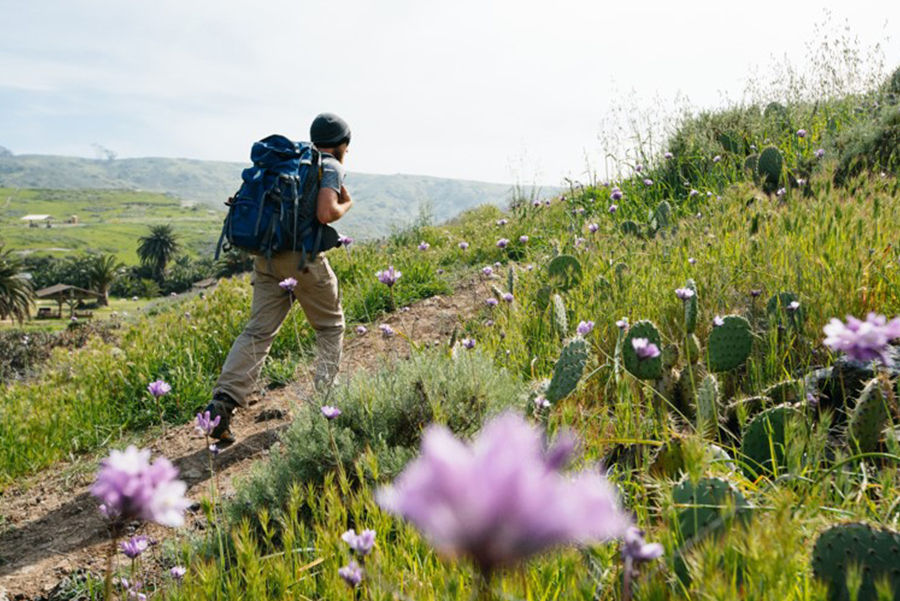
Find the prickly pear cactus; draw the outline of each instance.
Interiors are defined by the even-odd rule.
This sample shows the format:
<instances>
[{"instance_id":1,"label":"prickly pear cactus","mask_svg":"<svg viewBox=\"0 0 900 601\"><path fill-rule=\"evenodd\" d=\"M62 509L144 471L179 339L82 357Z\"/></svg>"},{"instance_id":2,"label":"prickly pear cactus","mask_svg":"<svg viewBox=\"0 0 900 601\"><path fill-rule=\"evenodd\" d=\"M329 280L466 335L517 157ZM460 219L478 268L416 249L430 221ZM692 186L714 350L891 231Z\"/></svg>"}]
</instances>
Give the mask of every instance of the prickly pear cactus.
<instances>
[{"instance_id":1,"label":"prickly pear cactus","mask_svg":"<svg viewBox=\"0 0 900 601\"><path fill-rule=\"evenodd\" d=\"M628 266L625 262L620 262L615 265L614 270L617 285L621 290L624 286L624 282L625 274L628 270Z\"/></svg>"},{"instance_id":2,"label":"prickly pear cactus","mask_svg":"<svg viewBox=\"0 0 900 601\"><path fill-rule=\"evenodd\" d=\"M744 462L743 470L746 476L752 480L761 475L771 474L777 469L783 468L785 464L785 425L788 420L800 414L796 409L788 405L780 405L769 409L759 414L746 425L743 433L741 445L741 452Z\"/></svg>"},{"instance_id":3,"label":"prickly pear cactus","mask_svg":"<svg viewBox=\"0 0 900 601\"><path fill-rule=\"evenodd\" d=\"M508 291L512 294L516 294L516 273L514 267L510 266L507 273L507 283Z\"/></svg>"},{"instance_id":4,"label":"prickly pear cactus","mask_svg":"<svg viewBox=\"0 0 900 601\"><path fill-rule=\"evenodd\" d=\"M568 324L566 308L562 298L557 294L552 295L552 316L554 328L557 334L562 338L566 337L568 330Z\"/></svg>"},{"instance_id":5,"label":"prickly pear cactus","mask_svg":"<svg viewBox=\"0 0 900 601\"><path fill-rule=\"evenodd\" d=\"M650 474L657 477L675 478L685 471L686 462L685 453L685 443L683 439L674 437L656 449L652 457L649 467Z\"/></svg>"},{"instance_id":6,"label":"prickly pear cactus","mask_svg":"<svg viewBox=\"0 0 900 601\"><path fill-rule=\"evenodd\" d=\"M624 341L622 351L625 368L634 376L643 380L657 380L662 374L662 361L661 356L643 359L639 358L634 348L632 341L637 338L644 338L658 347L662 346L659 331L651 321L642 320L631 326Z\"/></svg>"},{"instance_id":7,"label":"prickly pear cactus","mask_svg":"<svg viewBox=\"0 0 900 601\"><path fill-rule=\"evenodd\" d=\"M679 346L673 343L665 346L661 352L661 357L662 367L665 369L672 369L677 365L680 352Z\"/></svg>"},{"instance_id":8,"label":"prickly pear cactus","mask_svg":"<svg viewBox=\"0 0 900 601\"><path fill-rule=\"evenodd\" d=\"M728 404L724 410L724 428L734 436L735 440L739 439L741 434L741 426L766 409L776 404L769 396L759 395L735 400Z\"/></svg>"},{"instance_id":9,"label":"prickly pear cactus","mask_svg":"<svg viewBox=\"0 0 900 601\"><path fill-rule=\"evenodd\" d=\"M750 504L734 485L724 479L716 478L703 478L696 482L686 478L673 489L673 500L679 508L678 517L680 535L685 541L701 536L720 533L736 518L746 522L750 516Z\"/></svg>"},{"instance_id":10,"label":"prickly pear cactus","mask_svg":"<svg viewBox=\"0 0 900 601\"><path fill-rule=\"evenodd\" d=\"M755 177L757 175L759 155L755 153L746 157L743 164L744 170L751 175Z\"/></svg>"},{"instance_id":11,"label":"prickly pear cactus","mask_svg":"<svg viewBox=\"0 0 900 601\"><path fill-rule=\"evenodd\" d=\"M577 285L581 281L582 275L582 268L580 263L574 256L562 254L551 260L547 267L550 283L555 289L565 291Z\"/></svg>"},{"instance_id":12,"label":"prickly pear cactus","mask_svg":"<svg viewBox=\"0 0 900 601\"><path fill-rule=\"evenodd\" d=\"M551 301L552 289L548 286L542 286L537 292L535 298L535 303L538 309L542 313L548 307Z\"/></svg>"},{"instance_id":13,"label":"prickly pear cactus","mask_svg":"<svg viewBox=\"0 0 900 601\"><path fill-rule=\"evenodd\" d=\"M736 368L746 361L750 353L752 345L752 338L749 322L743 317L732 315L724 317L722 325L713 327L709 339L707 348L709 369L714 372L722 372L731 370Z\"/></svg>"},{"instance_id":14,"label":"prickly pear cactus","mask_svg":"<svg viewBox=\"0 0 900 601\"><path fill-rule=\"evenodd\" d=\"M720 143L725 150L731 153L738 154L743 152L743 143L739 133L733 132L720 132L716 137L718 142Z\"/></svg>"},{"instance_id":15,"label":"prickly pear cactus","mask_svg":"<svg viewBox=\"0 0 900 601\"><path fill-rule=\"evenodd\" d=\"M762 394L771 399L778 404L782 404L786 403L793 404L805 399L805 394L806 386L804 380L800 379L789 379L774 384L765 389Z\"/></svg>"},{"instance_id":16,"label":"prickly pear cactus","mask_svg":"<svg viewBox=\"0 0 900 601\"><path fill-rule=\"evenodd\" d=\"M719 397L718 382L713 374L707 374L698 387L696 397L696 423L697 431L705 436L710 436L715 434L717 430L719 422Z\"/></svg>"},{"instance_id":17,"label":"prickly pear cactus","mask_svg":"<svg viewBox=\"0 0 900 601\"><path fill-rule=\"evenodd\" d=\"M569 341L563 349L556 363L551 381L546 393L546 398L554 404L567 396L575 389L582 375L588 357L587 346L584 338L576 337Z\"/></svg>"},{"instance_id":18,"label":"prickly pear cactus","mask_svg":"<svg viewBox=\"0 0 900 601\"><path fill-rule=\"evenodd\" d=\"M868 382L862 392L851 414L849 424L849 434L861 453L877 451L882 438L884 430L890 419L886 396L881 382L876 378Z\"/></svg>"},{"instance_id":19,"label":"prickly pear cactus","mask_svg":"<svg viewBox=\"0 0 900 601\"><path fill-rule=\"evenodd\" d=\"M702 358L701 349L699 340L695 334L691 333L686 337L685 352L686 360L690 363L696 363Z\"/></svg>"},{"instance_id":20,"label":"prickly pear cactus","mask_svg":"<svg viewBox=\"0 0 900 601\"><path fill-rule=\"evenodd\" d=\"M628 235L632 235L640 237L641 233L639 225L635 222L631 220L626 220L621 223L620 228L623 233Z\"/></svg>"},{"instance_id":21,"label":"prickly pear cactus","mask_svg":"<svg viewBox=\"0 0 900 601\"><path fill-rule=\"evenodd\" d=\"M900 533L885 529L880 529L861 523L846 523L833 526L820 534L815 543L812 554L812 565L814 576L828 586L828 600L833 601L848 601L852 598L862 601L876 601L878 597L875 583L885 579L892 590L892 599L900 599ZM855 596L851 596L847 582L847 570L852 565L859 567L862 580Z\"/></svg>"},{"instance_id":22,"label":"prickly pear cactus","mask_svg":"<svg viewBox=\"0 0 900 601\"><path fill-rule=\"evenodd\" d=\"M693 291L693 296L683 301L684 309L684 315L686 332L689 334L693 334L696 328L698 313L698 303L696 285L695 281L689 278L685 287Z\"/></svg>"},{"instance_id":23,"label":"prickly pear cactus","mask_svg":"<svg viewBox=\"0 0 900 601\"><path fill-rule=\"evenodd\" d=\"M757 168L758 174L764 179L764 183L768 190L777 188L782 178L783 162L783 158L780 151L775 146L770 146L762 150L758 159Z\"/></svg>"},{"instance_id":24,"label":"prickly pear cactus","mask_svg":"<svg viewBox=\"0 0 900 601\"><path fill-rule=\"evenodd\" d=\"M671 223L671 215L672 211L670 203L664 200L658 204L653 214L653 220L655 223L655 229L664 229L669 227Z\"/></svg>"}]
</instances>

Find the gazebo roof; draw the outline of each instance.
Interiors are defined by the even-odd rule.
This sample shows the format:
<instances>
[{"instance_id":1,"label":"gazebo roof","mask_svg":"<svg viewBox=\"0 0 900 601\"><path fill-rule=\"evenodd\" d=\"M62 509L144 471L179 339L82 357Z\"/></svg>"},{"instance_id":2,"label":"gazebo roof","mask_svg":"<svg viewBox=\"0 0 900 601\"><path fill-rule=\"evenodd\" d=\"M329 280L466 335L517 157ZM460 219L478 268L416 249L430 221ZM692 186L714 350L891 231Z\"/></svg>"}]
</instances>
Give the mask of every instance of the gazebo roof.
<instances>
[{"instance_id":1,"label":"gazebo roof","mask_svg":"<svg viewBox=\"0 0 900 601\"><path fill-rule=\"evenodd\" d=\"M52 215L42 214L30 214L22 217L21 220L30 221L37 221L50 219Z\"/></svg>"},{"instance_id":2,"label":"gazebo roof","mask_svg":"<svg viewBox=\"0 0 900 601\"><path fill-rule=\"evenodd\" d=\"M74 298L80 298L101 297L98 293L71 285L63 284L58 284L35 291L35 296L42 299L49 299L58 300Z\"/></svg>"}]
</instances>

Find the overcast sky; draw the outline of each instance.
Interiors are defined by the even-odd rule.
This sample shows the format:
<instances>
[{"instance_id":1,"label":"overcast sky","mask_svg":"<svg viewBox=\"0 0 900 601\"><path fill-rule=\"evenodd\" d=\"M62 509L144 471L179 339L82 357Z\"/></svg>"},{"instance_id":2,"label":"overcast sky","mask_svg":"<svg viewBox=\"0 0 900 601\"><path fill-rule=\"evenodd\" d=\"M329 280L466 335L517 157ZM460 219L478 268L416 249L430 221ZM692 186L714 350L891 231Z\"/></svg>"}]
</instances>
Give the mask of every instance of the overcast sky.
<instances>
[{"instance_id":1,"label":"overcast sky","mask_svg":"<svg viewBox=\"0 0 900 601\"><path fill-rule=\"evenodd\" d=\"M739 98L753 66L765 67L782 55L801 66L829 5L832 25L847 23L865 48L881 42L887 68L900 67L900 36L887 37L900 23L900 3L881 0L830 1L758 0L749 3L706 0L618 2L547 0L386 0L325 2L290 0L239 1L225 0L0 0L5 32L0 39L0 143L14 152L95 156L98 144L124 157L158 156L247 161L251 141L275 132L307 140L309 122L321 110L339 113L350 123L354 135L347 169L371 173L410 173L489 181L557 184L565 177L581 178L587 163L602 170L601 137L612 106L621 106L623 95L632 91L639 102L685 94L695 107L719 106L724 96Z\"/></svg>"}]
</instances>

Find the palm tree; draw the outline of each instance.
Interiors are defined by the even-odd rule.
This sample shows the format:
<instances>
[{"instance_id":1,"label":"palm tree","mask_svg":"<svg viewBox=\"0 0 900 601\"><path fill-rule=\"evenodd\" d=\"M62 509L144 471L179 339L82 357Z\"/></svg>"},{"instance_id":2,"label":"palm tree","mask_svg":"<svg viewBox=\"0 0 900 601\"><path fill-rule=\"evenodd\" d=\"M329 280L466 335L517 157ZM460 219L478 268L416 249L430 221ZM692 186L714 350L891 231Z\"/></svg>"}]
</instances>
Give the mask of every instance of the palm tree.
<instances>
[{"instance_id":1,"label":"palm tree","mask_svg":"<svg viewBox=\"0 0 900 601\"><path fill-rule=\"evenodd\" d=\"M4 319L8 317L21 322L29 316L34 299L34 294L31 282L21 274L22 262L17 256L13 255L11 250L4 251L0 245L0 318Z\"/></svg>"},{"instance_id":2,"label":"palm tree","mask_svg":"<svg viewBox=\"0 0 900 601\"><path fill-rule=\"evenodd\" d=\"M109 288L113 281L119 275L119 270L124 267L124 263L120 262L115 255L109 254L91 254L86 259L87 273L91 288L102 296L98 302L105 307L109 304Z\"/></svg>"},{"instance_id":3,"label":"palm tree","mask_svg":"<svg viewBox=\"0 0 900 601\"><path fill-rule=\"evenodd\" d=\"M177 252L179 245L171 225L158 225L151 226L149 235L140 237L137 252L142 263L151 268L157 280L161 280L167 264Z\"/></svg>"}]
</instances>

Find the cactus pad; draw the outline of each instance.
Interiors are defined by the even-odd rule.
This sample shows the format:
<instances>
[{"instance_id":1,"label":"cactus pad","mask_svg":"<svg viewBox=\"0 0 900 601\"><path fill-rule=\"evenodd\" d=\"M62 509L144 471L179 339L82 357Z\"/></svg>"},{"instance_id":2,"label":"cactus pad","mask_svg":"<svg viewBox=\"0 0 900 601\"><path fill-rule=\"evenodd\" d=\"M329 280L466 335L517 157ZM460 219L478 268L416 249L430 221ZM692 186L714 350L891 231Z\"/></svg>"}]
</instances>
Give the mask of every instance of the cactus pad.
<instances>
[{"instance_id":1,"label":"cactus pad","mask_svg":"<svg viewBox=\"0 0 900 601\"><path fill-rule=\"evenodd\" d=\"M743 164L744 170L751 175L756 176L757 173L759 156L759 155L755 153L746 157Z\"/></svg>"},{"instance_id":2,"label":"cactus pad","mask_svg":"<svg viewBox=\"0 0 900 601\"><path fill-rule=\"evenodd\" d=\"M683 301L684 309L684 316L686 332L689 334L693 334L696 328L698 313L698 302L696 285L693 279L689 279L685 287L694 292L693 296Z\"/></svg>"},{"instance_id":3,"label":"cactus pad","mask_svg":"<svg viewBox=\"0 0 900 601\"><path fill-rule=\"evenodd\" d=\"M750 516L750 505L741 493L728 481L718 478L703 478L695 483L689 479L682 480L673 490L673 500L679 507L678 518L680 534L683 540L689 540L709 534L718 534L736 518L746 521Z\"/></svg>"},{"instance_id":4,"label":"cactus pad","mask_svg":"<svg viewBox=\"0 0 900 601\"><path fill-rule=\"evenodd\" d=\"M732 315L724 317L722 325L714 327L711 332L708 343L708 362L710 370L714 372L728 371L736 368L746 361L750 353L752 345L752 337L749 323L743 317Z\"/></svg>"},{"instance_id":5,"label":"cactus pad","mask_svg":"<svg viewBox=\"0 0 900 601\"><path fill-rule=\"evenodd\" d=\"M565 291L575 286L581 281L582 275L582 268L580 263L574 256L562 254L552 259L548 265L547 270L551 285L556 289Z\"/></svg>"},{"instance_id":6,"label":"cactus pad","mask_svg":"<svg viewBox=\"0 0 900 601\"><path fill-rule=\"evenodd\" d=\"M765 389L762 394L771 399L778 404L788 403L793 404L805 399L806 386L804 381L800 379L789 379L774 384Z\"/></svg>"},{"instance_id":7,"label":"cactus pad","mask_svg":"<svg viewBox=\"0 0 900 601\"><path fill-rule=\"evenodd\" d=\"M888 409L887 402L881 382L876 378L868 382L862 392L857 403L850 416L849 425L849 433L860 452L877 452L885 427L890 422L890 414Z\"/></svg>"},{"instance_id":8,"label":"cactus pad","mask_svg":"<svg viewBox=\"0 0 900 601\"><path fill-rule=\"evenodd\" d=\"M555 403L569 395L576 387L582 375L588 357L587 346L583 338L577 337L570 340L563 349L556 363L551 381L546 393L546 397L551 403Z\"/></svg>"},{"instance_id":9,"label":"cactus pad","mask_svg":"<svg viewBox=\"0 0 900 601\"><path fill-rule=\"evenodd\" d=\"M829 590L828 599L832 601L848 601L853 598L859 601L874 601L878 599L875 583L881 580L889 581L895 599L900 599L900 533L885 529L878 529L863 523L847 523L835 525L821 533L814 545L812 556L812 566L815 577L825 583ZM851 596L847 583L847 569L854 564L860 569L862 580L856 597Z\"/></svg>"},{"instance_id":10,"label":"cactus pad","mask_svg":"<svg viewBox=\"0 0 900 601\"><path fill-rule=\"evenodd\" d=\"M624 341L622 351L625 368L634 376L643 380L656 380L662 375L662 363L661 356L653 358L642 359L638 357L632 343L635 338L646 338L649 342L661 347L661 340L659 332L655 325L651 321L642 320L631 326Z\"/></svg>"},{"instance_id":11,"label":"cactus pad","mask_svg":"<svg viewBox=\"0 0 900 601\"><path fill-rule=\"evenodd\" d=\"M773 188L777 187L781 180L784 161L781 152L775 146L769 146L760 153L757 164L757 172L763 179L768 188Z\"/></svg>"},{"instance_id":12,"label":"cactus pad","mask_svg":"<svg viewBox=\"0 0 900 601\"><path fill-rule=\"evenodd\" d=\"M538 309L542 313L548 307L551 301L552 289L548 286L542 286L537 292L535 298L535 303Z\"/></svg>"},{"instance_id":13,"label":"cactus pad","mask_svg":"<svg viewBox=\"0 0 900 601\"><path fill-rule=\"evenodd\" d=\"M566 308L562 298L557 294L552 295L552 318L554 327L557 334L562 338L566 337L568 330L568 322Z\"/></svg>"},{"instance_id":14,"label":"cactus pad","mask_svg":"<svg viewBox=\"0 0 900 601\"><path fill-rule=\"evenodd\" d=\"M719 420L719 413L718 409L719 397L718 382L713 374L707 374L698 387L695 400L696 404L696 421L697 431L702 435L707 436L714 435L717 431Z\"/></svg>"},{"instance_id":15,"label":"cactus pad","mask_svg":"<svg viewBox=\"0 0 900 601\"><path fill-rule=\"evenodd\" d=\"M668 228L671 223L671 217L672 209L670 204L668 201L664 200L658 204L658 205L653 213L652 219L655 224L655 229L661 229Z\"/></svg>"},{"instance_id":16,"label":"cactus pad","mask_svg":"<svg viewBox=\"0 0 900 601\"><path fill-rule=\"evenodd\" d=\"M640 236L641 234L640 228L637 223L631 220L626 220L621 223L620 228L623 233L629 235Z\"/></svg>"},{"instance_id":17,"label":"cactus pad","mask_svg":"<svg viewBox=\"0 0 900 601\"><path fill-rule=\"evenodd\" d=\"M669 344L664 347L661 352L661 359L663 368L667 369L671 369L677 365L679 357L680 350L677 344Z\"/></svg>"},{"instance_id":18,"label":"cactus pad","mask_svg":"<svg viewBox=\"0 0 900 601\"><path fill-rule=\"evenodd\" d=\"M748 478L753 479L764 474L770 474L776 470L785 467L785 425L790 418L798 414L797 410L788 405L780 405L769 409L759 414L748 423L744 430L741 445L741 451L744 463L743 471Z\"/></svg>"}]
</instances>

